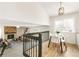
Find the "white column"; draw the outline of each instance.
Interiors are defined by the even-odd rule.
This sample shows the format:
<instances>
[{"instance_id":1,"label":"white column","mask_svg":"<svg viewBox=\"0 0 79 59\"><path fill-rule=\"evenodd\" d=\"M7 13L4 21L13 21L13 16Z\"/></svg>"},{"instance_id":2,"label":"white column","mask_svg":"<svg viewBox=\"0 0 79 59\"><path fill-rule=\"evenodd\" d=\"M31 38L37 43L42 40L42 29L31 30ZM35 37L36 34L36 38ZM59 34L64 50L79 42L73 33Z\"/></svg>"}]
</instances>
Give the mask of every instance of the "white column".
<instances>
[{"instance_id":1,"label":"white column","mask_svg":"<svg viewBox=\"0 0 79 59\"><path fill-rule=\"evenodd\" d=\"M4 33L4 26L0 26L1 32L1 38L4 39L5 39L4 36L5 36Z\"/></svg>"}]
</instances>

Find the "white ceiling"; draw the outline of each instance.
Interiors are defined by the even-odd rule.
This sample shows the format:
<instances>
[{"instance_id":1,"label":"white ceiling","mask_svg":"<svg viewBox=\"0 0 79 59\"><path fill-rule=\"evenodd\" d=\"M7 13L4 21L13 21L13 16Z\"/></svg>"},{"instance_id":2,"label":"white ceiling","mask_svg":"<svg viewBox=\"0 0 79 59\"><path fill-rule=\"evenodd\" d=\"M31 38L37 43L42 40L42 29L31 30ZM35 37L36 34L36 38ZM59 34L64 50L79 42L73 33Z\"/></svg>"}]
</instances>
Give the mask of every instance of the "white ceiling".
<instances>
[{"instance_id":1,"label":"white ceiling","mask_svg":"<svg viewBox=\"0 0 79 59\"><path fill-rule=\"evenodd\" d=\"M58 2L44 2L46 3L41 3L42 6L45 10L49 16L54 16L58 15L58 10L60 6L60 3ZM62 5L64 7L65 11L64 10L65 14L76 13L74 12L79 12L79 2L63 2Z\"/></svg>"},{"instance_id":2,"label":"white ceiling","mask_svg":"<svg viewBox=\"0 0 79 59\"><path fill-rule=\"evenodd\" d=\"M26 13L26 11L25 11L27 8L30 8L30 9L32 8L33 11L34 11L34 12L31 13L34 13L38 11L34 11L34 9L33 9L34 7L40 7L41 6L49 16L54 16L58 14L58 10L60 6L60 2L19 2L19 3L17 2L16 4L15 2L8 3L8 2L3 2L3 3L0 3L0 11L5 11L4 13L7 11L12 13L12 11L9 11L9 9L14 10L16 12L16 9L13 8L17 8L18 9L18 8L21 9L21 10L18 10L18 11L22 11L22 9L21 8L25 9L25 10L23 10ZM63 2L62 6L65 8L65 14L68 14L69 13L79 12L79 2ZM33 16L34 14L32 15L30 14L30 16ZM30 13L30 11L28 11ZM30 8L31 7L31 8ZM33 8L32 7L33 7Z\"/></svg>"},{"instance_id":3,"label":"white ceiling","mask_svg":"<svg viewBox=\"0 0 79 59\"><path fill-rule=\"evenodd\" d=\"M40 4L36 3L20 2L21 3L13 2L0 2L0 19L7 19L4 21L10 20L14 20L19 22L23 22L37 24L44 25L48 25L49 23L48 15L47 15L45 11L41 6Z\"/></svg>"},{"instance_id":4,"label":"white ceiling","mask_svg":"<svg viewBox=\"0 0 79 59\"><path fill-rule=\"evenodd\" d=\"M0 21L1 19L0 24L5 24L5 25L9 24L13 24L16 25L14 24L19 25L26 25L33 26L34 25L35 26L40 24L41 25L48 25L49 24L49 20L48 17L51 16L57 16L59 6L59 2L22 2L18 3L17 1L17 3L13 2L7 3L9 2L0 2ZM79 2L63 2L63 5L65 9L65 14L76 13L74 12L79 12Z\"/></svg>"}]
</instances>

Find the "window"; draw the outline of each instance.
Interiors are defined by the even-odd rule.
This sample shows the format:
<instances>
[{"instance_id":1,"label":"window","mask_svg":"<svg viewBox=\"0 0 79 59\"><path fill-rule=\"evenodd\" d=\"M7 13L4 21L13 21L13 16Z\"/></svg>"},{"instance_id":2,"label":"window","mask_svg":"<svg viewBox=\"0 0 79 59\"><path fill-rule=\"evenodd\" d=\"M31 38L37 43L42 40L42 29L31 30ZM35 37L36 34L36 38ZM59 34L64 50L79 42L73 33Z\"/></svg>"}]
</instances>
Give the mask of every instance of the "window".
<instances>
[{"instance_id":1,"label":"window","mask_svg":"<svg viewBox=\"0 0 79 59\"><path fill-rule=\"evenodd\" d=\"M55 21L55 27L54 25L55 31L66 32L75 32L74 27L74 20L75 19L71 18L70 19L58 20Z\"/></svg>"}]
</instances>

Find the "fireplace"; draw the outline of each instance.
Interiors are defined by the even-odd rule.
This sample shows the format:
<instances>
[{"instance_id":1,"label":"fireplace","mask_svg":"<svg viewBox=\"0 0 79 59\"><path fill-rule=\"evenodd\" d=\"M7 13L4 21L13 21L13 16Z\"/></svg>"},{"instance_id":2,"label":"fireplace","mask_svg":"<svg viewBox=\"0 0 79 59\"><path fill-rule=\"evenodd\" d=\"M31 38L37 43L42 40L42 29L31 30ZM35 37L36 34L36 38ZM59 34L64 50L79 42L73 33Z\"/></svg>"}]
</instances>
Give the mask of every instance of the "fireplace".
<instances>
[{"instance_id":1,"label":"fireplace","mask_svg":"<svg viewBox=\"0 0 79 59\"><path fill-rule=\"evenodd\" d=\"M13 39L14 38L14 34L9 34L8 36L7 34L7 39Z\"/></svg>"}]
</instances>

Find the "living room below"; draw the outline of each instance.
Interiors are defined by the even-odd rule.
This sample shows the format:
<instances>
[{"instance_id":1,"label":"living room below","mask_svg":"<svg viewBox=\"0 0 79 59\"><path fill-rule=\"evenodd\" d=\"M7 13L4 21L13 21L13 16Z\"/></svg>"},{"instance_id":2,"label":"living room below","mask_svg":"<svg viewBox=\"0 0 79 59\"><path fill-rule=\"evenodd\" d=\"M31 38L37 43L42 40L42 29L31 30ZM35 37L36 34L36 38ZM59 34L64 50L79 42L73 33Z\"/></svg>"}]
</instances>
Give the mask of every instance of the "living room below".
<instances>
[{"instance_id":1,"label":"living room below","mask_svg":"<svg viewBox=\"0 0 79 59\"><path fill-rule=\"evenodd\" d=\"M4 38L8 40L9 39L17 40L19 37L23 35L25 30L26 30L26 27L22 27L12 26L4 26Z\"/></svg>"},{"instance_id":2,"label":"living room below","mask_svg":"<svg viewBox=\"0 0 79 59\"><path fill-rule=\"evenodd\" d=\"M18 38L22 36L27 28L29 28L29 33L38 32L45 31L49 31L49 26L44 25L40 26L42 25L38 26L18 26L10 25L12 26L7 25L9 26L0 26L0 35L1 33L0 38L4 40L4 39L8 40L11 39L16 41Z\"/></svg>"}]
</instances>

